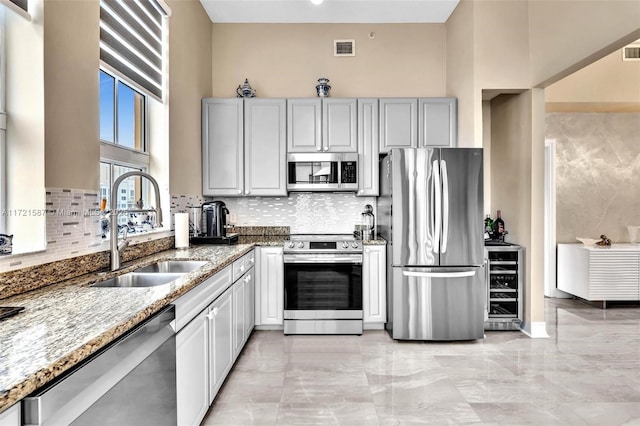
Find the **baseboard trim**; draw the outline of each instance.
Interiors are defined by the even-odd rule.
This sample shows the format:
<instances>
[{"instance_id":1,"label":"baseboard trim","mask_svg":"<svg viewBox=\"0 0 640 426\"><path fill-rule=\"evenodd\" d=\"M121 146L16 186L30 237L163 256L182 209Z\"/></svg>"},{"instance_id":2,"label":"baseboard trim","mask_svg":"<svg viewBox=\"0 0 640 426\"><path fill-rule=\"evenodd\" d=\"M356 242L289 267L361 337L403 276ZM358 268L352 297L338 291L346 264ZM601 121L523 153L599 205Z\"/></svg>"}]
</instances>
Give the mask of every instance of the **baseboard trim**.
<instances>
[{"instance_id":1,"label":"baseboard trim","mask_svg":"<svg viewBox=\"0 0 640 426\"><path fill-rule=\"evenodd\" d=\"M284 327L283 325L257 325L253 327L256 330L261 330L274 331L272 330L279 331L283 331Z\"/></svg>"},{"instance_id":2,"label":"baseboard trim","mask_svg":"<svg viewBox=\"0 0 640 426\"><path fill-rule=\"evenodd\" d=\"M363 323L363 329L366 330L384 330L385 326L384 328L385 324L383 323Z\"/></svg>"},{"instance_id":3,"label":"baseboard trim","mask_svg":"<svg viewBox=\"0 0 640 426\"><path fill-rule=\"evenodd\" d=\"M521 332L531 338L550 338L546 330L546 322L529 322L523 321L521 328Z\"/></svg>"}]
</instances>

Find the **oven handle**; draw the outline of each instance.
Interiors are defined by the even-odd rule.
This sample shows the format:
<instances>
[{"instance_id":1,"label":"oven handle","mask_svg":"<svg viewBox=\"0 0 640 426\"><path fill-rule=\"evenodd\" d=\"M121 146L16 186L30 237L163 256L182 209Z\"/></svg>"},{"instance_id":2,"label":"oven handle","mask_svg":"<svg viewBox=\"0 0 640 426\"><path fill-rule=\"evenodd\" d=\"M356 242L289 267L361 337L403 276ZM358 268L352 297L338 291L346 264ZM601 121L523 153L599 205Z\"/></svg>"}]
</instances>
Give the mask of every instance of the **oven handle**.
<instances>
[{"instance_id":1,"label":"oven handle","mask_svg":"<svg viewBox=\"0 0 640 426\"><path fill-rule=\"evenodd\" d=\"M356 264L361 264L363 260L363 254L345 254L341 255L337 254L284 254L284 264L302 263L325 264L337 264L341 263Z\"/></svg>"}]
</instances>

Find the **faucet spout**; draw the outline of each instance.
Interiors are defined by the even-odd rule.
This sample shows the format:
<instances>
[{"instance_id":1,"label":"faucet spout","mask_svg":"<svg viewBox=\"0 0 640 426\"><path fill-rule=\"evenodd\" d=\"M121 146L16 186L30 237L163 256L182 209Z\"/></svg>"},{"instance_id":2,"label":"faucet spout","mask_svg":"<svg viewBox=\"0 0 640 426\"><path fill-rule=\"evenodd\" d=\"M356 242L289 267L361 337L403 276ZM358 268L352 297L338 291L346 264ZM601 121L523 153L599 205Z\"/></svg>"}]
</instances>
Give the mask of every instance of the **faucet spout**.
<instances>
[{"instance_id":1,"label":"faucet spout","mask_svg":"<svg viewBox=\"0 0 640 426\"><path fill-rule=\"evenodd\" d=\"M123 239L119 244L118 239L118 227L117 218L120 211L117 210L117 205L118 189L122 181L133 176L139 176L148 179L154 187L156 207L155 209L156 215L156 225L162 227L162 212L159 186L156 180L150 175L144 172L138 171L131 171L121 175L115 180L111 189L110 230L110 242L111 264L111 270L114 271L120 268L120 254L129 244L127 237L126 229L124 230Z\"/></svg>"}]
</instances>

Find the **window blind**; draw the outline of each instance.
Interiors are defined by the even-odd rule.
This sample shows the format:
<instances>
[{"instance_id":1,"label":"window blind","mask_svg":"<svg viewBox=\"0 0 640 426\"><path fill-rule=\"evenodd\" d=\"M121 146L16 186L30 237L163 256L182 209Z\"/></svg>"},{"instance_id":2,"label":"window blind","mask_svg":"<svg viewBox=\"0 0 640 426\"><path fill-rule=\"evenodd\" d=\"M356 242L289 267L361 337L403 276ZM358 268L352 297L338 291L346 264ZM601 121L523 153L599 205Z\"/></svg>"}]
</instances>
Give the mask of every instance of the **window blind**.
<instances>
[{"instance_id":1,"label":"window blind","mask_svg":"<svg viewBox=\"0 0 640 426\"><path fill-rule=\"evenodd\" d=\"M100 59L124 78L137 86L146 93L162 100L163 96L164 26L163 19L167 14L156 0L100 0Z\"/></svg>"}]
</instances>

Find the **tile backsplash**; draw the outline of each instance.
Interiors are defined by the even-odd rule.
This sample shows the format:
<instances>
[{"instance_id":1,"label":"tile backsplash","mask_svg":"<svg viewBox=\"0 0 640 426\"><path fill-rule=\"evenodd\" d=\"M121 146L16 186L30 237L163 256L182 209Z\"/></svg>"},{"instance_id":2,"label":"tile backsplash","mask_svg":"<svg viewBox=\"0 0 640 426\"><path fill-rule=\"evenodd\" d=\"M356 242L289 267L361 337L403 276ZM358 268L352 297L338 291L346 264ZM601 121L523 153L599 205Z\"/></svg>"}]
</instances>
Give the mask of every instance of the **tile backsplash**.
<instances>
[{"instance_id":1,"label":"tile backsplash","mask_svg":"<svg viewBox=\"0 0 640 426\"><path fill-rule=\"evenodd\" d=\"M365 204L371 204L374 208L375 215L375 197L357 197L352 193L300 193L292 192L288 196L278 197L261 197L217 198L224 201L230 212L229 222L241 226L289 226L292 234L309 233L329 233L348 234L353 232L355 224L359 224Z\"/></svg>"}]
</instances>

